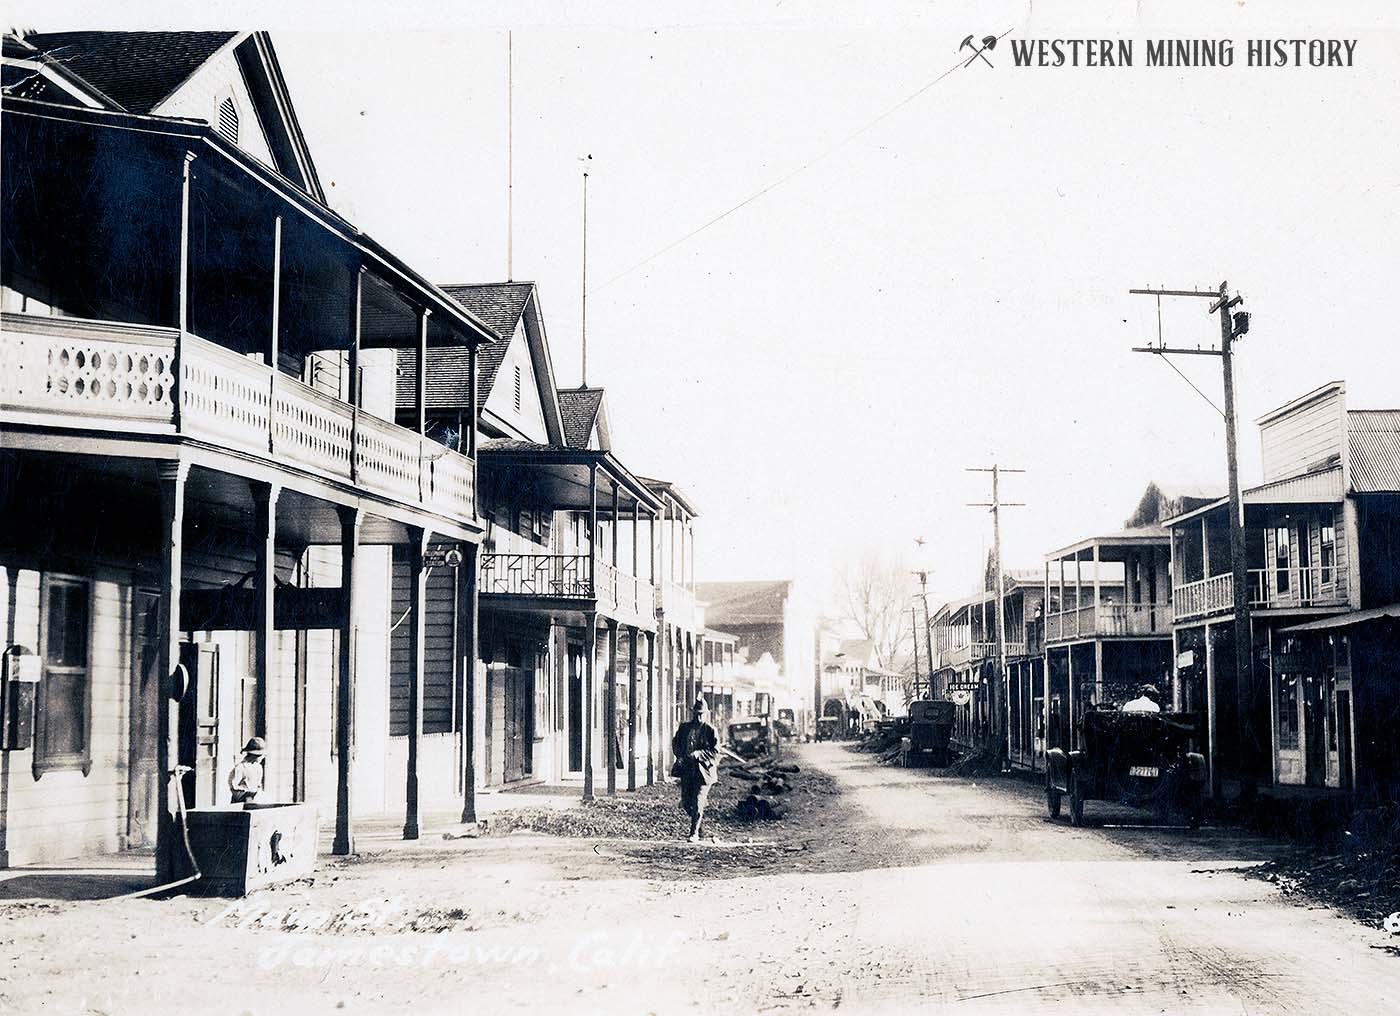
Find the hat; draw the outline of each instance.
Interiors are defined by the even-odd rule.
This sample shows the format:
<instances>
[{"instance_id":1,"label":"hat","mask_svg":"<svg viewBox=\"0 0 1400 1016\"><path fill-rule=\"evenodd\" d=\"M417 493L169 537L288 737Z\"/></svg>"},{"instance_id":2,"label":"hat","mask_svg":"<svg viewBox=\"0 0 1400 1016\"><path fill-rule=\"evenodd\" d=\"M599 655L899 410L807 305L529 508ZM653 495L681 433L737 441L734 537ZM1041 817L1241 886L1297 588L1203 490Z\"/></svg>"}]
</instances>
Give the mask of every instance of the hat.
<instances>
[{"instance_id":1,"label":"hat","mask_svg":"<svg viewBox=\"0 0 1400 1016\"><path fill-rule=\"evenodd\" d=\"M692 706L692 711L708 711L709 709L708 705L702 697L696 699Z\"/></svg>"},{"instance_id":2,"label":"hat","mask_svg":"<svg viewBox=\"0 0 1400 1016\"><path fill-rule=\"evenodd\" d=\"M1156 699L1160 698L1160 693L1156 686L1152 684L1143 684L1139 690L1139 694Z\"/></svg>"},{"instance_id":3,"label":"hat","mask_svg":"<svg viewBox=\"0 0 1400 1016\"><path fill-rule=\"evenodd\" d=\"M248 740L243 749L243 753L261 756L266 754L266 747L264 739L260 737L253 737Z\"/></svg>"}]
</instances>

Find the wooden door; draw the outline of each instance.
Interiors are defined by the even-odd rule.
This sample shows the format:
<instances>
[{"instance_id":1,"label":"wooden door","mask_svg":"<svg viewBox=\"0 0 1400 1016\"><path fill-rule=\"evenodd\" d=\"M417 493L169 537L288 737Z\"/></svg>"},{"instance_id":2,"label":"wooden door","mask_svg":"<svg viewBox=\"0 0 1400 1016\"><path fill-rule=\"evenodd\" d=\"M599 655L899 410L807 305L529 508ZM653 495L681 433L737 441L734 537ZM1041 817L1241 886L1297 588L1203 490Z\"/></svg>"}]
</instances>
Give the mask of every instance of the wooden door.
<instances>
[{"instance_id":1,"label":"wooden door","mask_svg":"<svg viewBox=\"0 0 1400 1016\"><path fill-rule=\"evenodd\" d=\"M128 848L154 843L159 799L158 756L160 667L159 612L161 601L159 594L150 590L136 590L133 595L132 620L131 683L129 726L127 833Z\"/></svg>"},{"instance_id":2,"label":"wooden door","mask_svg":"<svg viewBox=\"0 0 1400 1016\"><path fill-rule=\"evenodd\" d=\"M1336 698L1337 735L1339 770L1339 786L1344 789L1352 789L1352 738L1351 693L1349 689L1338 689L1335 694Z\"/></svg>"},{"instance_id":3,"label":"wooden door","mask_svg":"<svg viewBox=\"0 0 1400 1016\"><path fill-rule=\"evenodd\" d=\"M584 713L583 684L583 647L576 643L569 643L567 653L567 703L568 771L576 773L583 769L583 717Z\"/></svg>"},{"instance_id":4,"label":"wooden door","mask_svg":"<svg viewBox=\"0 0 1400 1016\"><path fill-rule=\"evenodd\" d=\"M188 685L180 706L180 763L192 770L183 779L186 807L205 807L217 803L219 782L218 759L219 675L219 646L209 643L186 643L181 646L180 661L188 675Z\"/></svg>"}]
</instances>

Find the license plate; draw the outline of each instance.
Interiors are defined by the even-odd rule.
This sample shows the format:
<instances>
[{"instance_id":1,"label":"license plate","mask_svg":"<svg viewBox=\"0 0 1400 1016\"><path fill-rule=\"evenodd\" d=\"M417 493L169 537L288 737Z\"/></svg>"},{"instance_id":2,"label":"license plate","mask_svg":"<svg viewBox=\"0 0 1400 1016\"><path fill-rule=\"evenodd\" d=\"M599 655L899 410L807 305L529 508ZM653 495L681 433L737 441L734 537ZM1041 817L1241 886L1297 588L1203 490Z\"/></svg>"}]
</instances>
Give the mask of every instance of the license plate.
<instances>
[{"instance_id":1,"label":"license plate","mask_svg":"<svg viewBox=\"0 0 1400 1016\"><path fill-rule=\"evenodd\" d=\"M1154 766L1132 766L1129 770L1129 776L1140 777L1155 778L1159 777L1159 768Z\"/></svg>"}]
</instances>

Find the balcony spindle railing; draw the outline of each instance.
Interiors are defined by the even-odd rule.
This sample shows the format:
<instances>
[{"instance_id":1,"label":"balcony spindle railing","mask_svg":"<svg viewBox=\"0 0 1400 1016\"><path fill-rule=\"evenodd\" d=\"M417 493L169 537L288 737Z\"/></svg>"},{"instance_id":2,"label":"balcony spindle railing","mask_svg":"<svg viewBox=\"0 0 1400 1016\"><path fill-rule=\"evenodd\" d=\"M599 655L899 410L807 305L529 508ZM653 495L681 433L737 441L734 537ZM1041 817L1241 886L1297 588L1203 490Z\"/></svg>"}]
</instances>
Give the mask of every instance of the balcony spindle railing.
<instances>
[{"instance_id":1,"label":"balcony spindle railing","mask_svg":"<svg viewBox=\"0 0 1400 1016\"><path fill-rule=\"evenodd\" d=\"M1349 603L1346 575L1342 567L1322 566L1250 569L1246 580L1251 609L1294 609L1346 607ZM1222 574L1174 587L1175 618L1182 619L1220 613L1232 613L1234 608L1233 580L1231 574Z\"/></svg>"},{"instance_id":2,"label":"balcony spindle railing","mask_svg":"<svg viewBox=\"0 0 1400 1016\"><path fill-rule=\"evenodd\" d=\"M458 519L474 519L475 463L467 457L323 393L252 358L177 330L65 318L45 318L6 314L3 323L5 341L0 343L0 415L27 423L58 423L114 432L167 433L196 438L216 446L292 465L326 478L347 482L394 500Z\"/></svg>"}]
</instances>

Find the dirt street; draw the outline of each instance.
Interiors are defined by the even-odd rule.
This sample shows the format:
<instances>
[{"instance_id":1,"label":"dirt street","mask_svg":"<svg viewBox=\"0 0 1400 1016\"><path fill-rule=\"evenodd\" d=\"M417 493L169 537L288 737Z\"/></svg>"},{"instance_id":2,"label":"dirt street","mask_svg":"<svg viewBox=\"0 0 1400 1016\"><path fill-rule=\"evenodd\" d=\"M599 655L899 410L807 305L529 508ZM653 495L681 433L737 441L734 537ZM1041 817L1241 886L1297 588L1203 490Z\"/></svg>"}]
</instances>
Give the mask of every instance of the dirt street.
<instances>
[{"instance_id":1,"label":"dirt street","mask_svg":"<svg viewBox=\"0 0 1400 1016\"><path fill-rule=\"evenodd\" d=\"M428 838L405 849L323 869L314 879L233 904L208 900L0 904L0 1012L123 1013L404 1012L763 1012L788 1010L1181 1013L1388 1013L1400 1011L1400 963L1387 936L1324 910L1284 903L1272 885L1232 871L1266 855L1262 843L1216 830L1152 829L1048 821L1038 791L1013 781L975 782L875 765L870 757L827 744L799 748L798 760L833 774L844 793L806 798L790 821L754 826L755 844L562 839L520 833L474 840ZM1138 816L1089 805L1094 823L1131 822Z\"/></svg>"}]
</instances>

